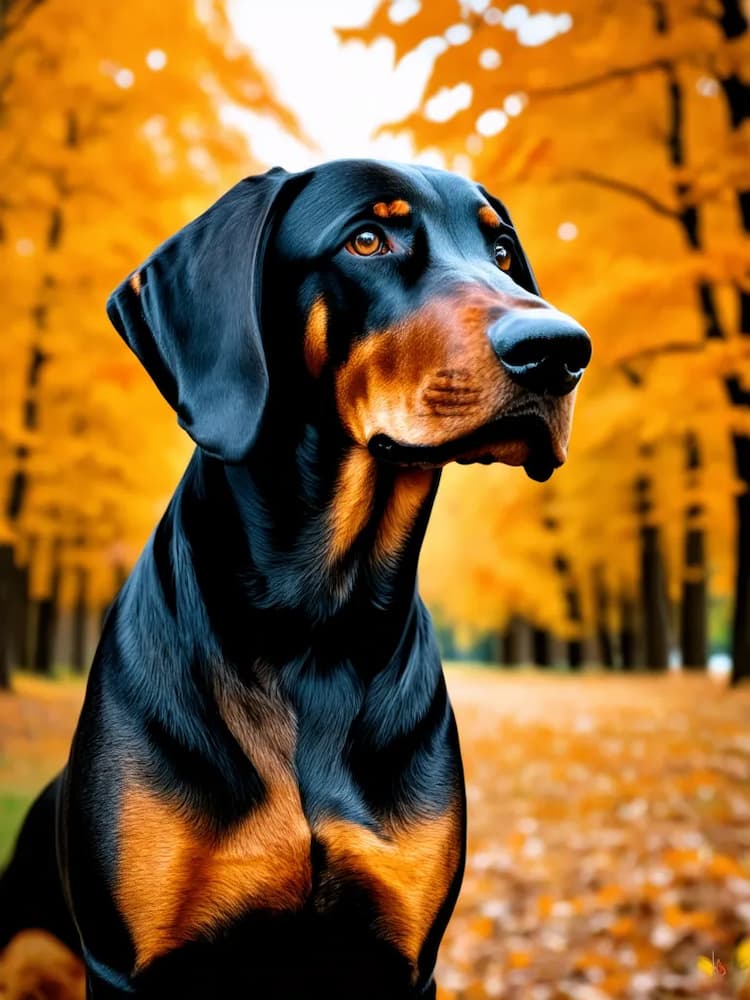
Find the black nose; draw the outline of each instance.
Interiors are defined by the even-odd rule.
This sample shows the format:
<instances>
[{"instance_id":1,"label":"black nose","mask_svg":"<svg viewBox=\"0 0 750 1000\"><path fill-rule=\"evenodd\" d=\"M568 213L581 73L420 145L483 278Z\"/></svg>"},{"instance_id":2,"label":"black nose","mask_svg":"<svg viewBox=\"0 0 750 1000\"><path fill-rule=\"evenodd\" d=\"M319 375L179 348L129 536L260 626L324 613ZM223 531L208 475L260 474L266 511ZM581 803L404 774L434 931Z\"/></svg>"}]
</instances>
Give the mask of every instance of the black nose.
<instances>
[{"instance_id":1,"label":"black nose","mask_svg":"<svg viewBox=\"0 0 750 1000\"><path fill-rule=\"evenodd\" d=\"M585 330L571 318L555 310L541 309L510 310L489 329L489 337L495 353L513 381L525 388L537 393L561 396L571 392L579 382L591 356L591 342Z\"/></svg>"}]
</instances>

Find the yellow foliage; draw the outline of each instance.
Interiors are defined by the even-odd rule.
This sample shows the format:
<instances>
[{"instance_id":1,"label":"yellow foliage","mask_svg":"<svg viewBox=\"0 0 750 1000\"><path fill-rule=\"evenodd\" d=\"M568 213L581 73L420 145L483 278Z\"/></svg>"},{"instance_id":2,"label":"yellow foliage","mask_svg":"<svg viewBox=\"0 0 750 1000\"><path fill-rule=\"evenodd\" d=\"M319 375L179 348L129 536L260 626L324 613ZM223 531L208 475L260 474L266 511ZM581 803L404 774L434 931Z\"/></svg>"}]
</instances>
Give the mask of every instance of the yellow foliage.
<instances>
[{"instance_id":1,"label":"yellow foliage","mask_svg":"<svg viewBox=\"0 0 750 1000\"><path fill-rule=\"evenodd\" d=\"M139 260L240 177L259 169L243 137L221 122L220 107L233 102L273 116L286 128L295 128L291 115L276 101L258 68L233 37L221 0L200 3L105 4L47 0L42 4L11 4L3 14L3 114L0 120L0 166L4 180L0 209L0 300L3 304L3 336L0 348L0 501L5 514L13 483L23 482L21 506L8 521L0 519L0 536L15 539L17 560L30 563L33 594L40 597L49 590L53 567L93 569L92 598L99 604L111 597L114 565L128 568L164 506L185 463L190 445L143 371L110 326L103 309L107 294Z\"/></svg>"},{"instance_id":2,"label":"yellow foliage","mask_svg":"<svg viewBox=\"0 0 750 1000\"><path fill-rule=\"evenodd\" d=\"M430 38L443 40L419 109L390 128L407 128L421 148L440 147L449 165L472 174L507 203L547 300L580 320L591 332L595 356L581 388L568 465L543 486L524 482L515 471L447 473L423 557L422 585L442 617L498 629L514 613L561 634L572 631L563 592L573 586L579 591L584 626L591 632L595 610L593 579L597 573L612 596L633 594L638 586L640 528L657 524L668 566L670 595L677 600L685 578L684 536L688 515L706 531L711 591L729 595L734 568L735 498L742 488L733 468L732 434L750 434L747 409L730 405L724 382L733 375L750 388L750 337L739 329L736 291L748 287L750 243L736 212L736 193L750 181L748 124L732 132L718 78L747 65L748 39L725 40L716 11L679 0L620 0L600 6L579 0L477 8L451 0L431 0L405 20L393 21L390 2L381 2L368 26L341 34L345 41L391 37L400 59ZM448 117L434 114L434 97L469 85L470 104ZM709 286L724 336L712 337L697 294ZM649 482L652 507L639 513L635 489L638 478ZM701 467L688 475L685 466L688 437L698 446ZM695 208L699 222L693 245L687 238L686 214Z\"/></svg>"}]
</instances>

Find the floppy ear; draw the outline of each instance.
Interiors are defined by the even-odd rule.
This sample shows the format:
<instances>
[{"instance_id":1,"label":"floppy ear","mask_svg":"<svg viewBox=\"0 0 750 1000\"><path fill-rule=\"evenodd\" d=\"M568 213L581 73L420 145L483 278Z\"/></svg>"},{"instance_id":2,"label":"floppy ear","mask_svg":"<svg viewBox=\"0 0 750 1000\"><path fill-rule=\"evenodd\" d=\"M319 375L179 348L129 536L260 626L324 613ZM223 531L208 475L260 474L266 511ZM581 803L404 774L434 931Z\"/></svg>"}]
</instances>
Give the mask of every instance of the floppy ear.
<instances>
[{"instance_id":1,"label":"floppy ear","mask_svg":"<svg viewBox=\"0 0 750 1000\"><path fill-rule=\"evenodd\" d=\"M479 190L499 215L504 222L514 230L515 240L519 253L519 263L522 280L520 285L536 295L541 295L539 287L530 264L526 255L507 209L501 201L493 196L483 187L479 184Z\"/></svg>"},{"instance_id":2,"label":"floppy ear","mask_svg":"<svg viewBox=\"0 0 750 1000\"><path fill-rule=\"evenodd\" d=\"M268 377L260 325L260 297L263 260L270 216L276 199L289 175L278 167L268 173L243 180L200 216L157 249L146 262L114 291L106 304L110 320L142 363L165 398L177 412L179 423L202 449L230 464L245 459L256 439L268 393Z\"/></svg>"}]
</instances>

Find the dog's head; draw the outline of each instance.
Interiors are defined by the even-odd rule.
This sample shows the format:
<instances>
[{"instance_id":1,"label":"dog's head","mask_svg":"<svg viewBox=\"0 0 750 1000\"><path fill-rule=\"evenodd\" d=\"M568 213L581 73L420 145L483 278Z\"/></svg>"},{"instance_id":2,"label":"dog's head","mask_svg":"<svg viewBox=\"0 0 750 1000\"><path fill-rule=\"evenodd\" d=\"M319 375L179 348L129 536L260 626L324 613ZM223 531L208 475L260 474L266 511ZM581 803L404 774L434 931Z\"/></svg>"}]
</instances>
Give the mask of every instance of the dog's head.
<instances>
[{"instance_id":1,"label":"dog's head","mask_svg":"<svg viewBox=\"0 0 750 1000\"><path fill-rule=\"evenodd\" d=\"M293 176L277 169L242 182L163 246L114 292L108 304L109 316L178 413L181 424L202 448L228 462L241 462L251 451L263 418L272 381L286 380L288 407L302 400L326 400L346 434L381 460L401 465L438 466L454 460L522 464L533 478L546 479L565 458L576 386L590 357L590 342L582 327L544 302L505 207L475 183L438 170L354 160L333 162Z\"/></svg>"}]
</instances>

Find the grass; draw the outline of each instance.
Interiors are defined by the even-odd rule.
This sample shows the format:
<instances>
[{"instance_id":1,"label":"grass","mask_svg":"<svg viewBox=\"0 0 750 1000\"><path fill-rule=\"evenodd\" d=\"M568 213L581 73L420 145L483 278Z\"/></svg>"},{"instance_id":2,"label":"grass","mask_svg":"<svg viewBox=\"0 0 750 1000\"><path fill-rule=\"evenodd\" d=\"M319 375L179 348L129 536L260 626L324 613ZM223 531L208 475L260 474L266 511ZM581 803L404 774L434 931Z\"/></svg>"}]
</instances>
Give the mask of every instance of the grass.
<instances>
[{"instance_id":1,"label":"grass","mask_svg":"<svg viewBox=\"0 0 750 1000\"><path fill-rule=\"evenodd\" d=\"M4 866L10 855L20 825L33 798L33 793L7 792L9 793L0 792L0 867Z\"/></svg>"},{"instance_id":2,"label":"grass","mask_svg":"<svg viewBox=\"0 0 750 1000\"><path fill-rule=\"evenodd\" d=\"M27 807L45 785L60 769L67 759L71 737L83 697L84 685L80 678L62 677L52 681L21 673L14 675L12 693L0 692L0 866L4 865Z\"/></svg>"}]
</instances>

